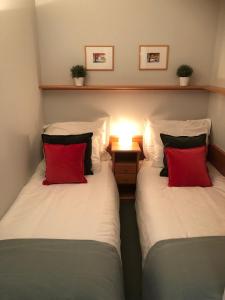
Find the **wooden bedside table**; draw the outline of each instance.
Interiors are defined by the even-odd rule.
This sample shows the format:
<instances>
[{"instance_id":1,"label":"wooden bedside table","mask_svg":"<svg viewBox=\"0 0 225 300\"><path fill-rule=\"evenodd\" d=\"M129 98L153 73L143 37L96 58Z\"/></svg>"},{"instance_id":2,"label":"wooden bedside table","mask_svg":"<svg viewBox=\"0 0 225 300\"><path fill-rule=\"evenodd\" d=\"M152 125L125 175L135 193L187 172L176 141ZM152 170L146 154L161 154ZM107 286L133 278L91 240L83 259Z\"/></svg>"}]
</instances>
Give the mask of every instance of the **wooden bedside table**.
<instances>
[{"instance_id":1,"label":"wooden bedside table","mask_svg":"<svg viewBox=\"0 0 225 300\"><path fill-rule=\"evenodd\" d=\"M131 146L125 147L116 142L113 142L111 148L113 163L113 170L120 194L120 198L123 200L129 200L134 199L138 169L141 150L137 142L132 142Z\"/></svg>"}]
</instances>

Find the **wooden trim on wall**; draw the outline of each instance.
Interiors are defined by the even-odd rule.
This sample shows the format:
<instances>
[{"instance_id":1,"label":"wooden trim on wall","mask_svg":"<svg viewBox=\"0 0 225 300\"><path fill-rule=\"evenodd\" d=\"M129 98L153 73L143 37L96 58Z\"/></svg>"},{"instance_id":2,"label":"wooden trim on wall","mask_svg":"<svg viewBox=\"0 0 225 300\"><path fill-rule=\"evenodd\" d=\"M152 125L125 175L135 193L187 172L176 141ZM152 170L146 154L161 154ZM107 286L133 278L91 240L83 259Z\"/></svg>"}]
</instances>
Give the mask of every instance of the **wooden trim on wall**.
<instances>
[{"instance_id":1,"label":"wooden trim on wall","mask_svg":"<svg viewBox=\"0 0 225 300\"><path fill-rule=\"evenodd\" d=\"M217 146L213 144L211 144L209 145L208 158L209 162L224 176L225 176L225 151L224 151ZM139 135L133 137L133 141L138 143L141 149L141 154L140 158L143 159L144 159L143 147L143 136ZM107 150L111 153L111 146L112 142L118 142L119 140L119 138L115 136L110 136L110 138L109 145Z\"/></svg>"},{"instance_id":2,"label":"wooden trim on wall","mask_svg":"<svg viewBox=\"0 0 225 300\"><path fill-rule=\"evenodd\" d=\"M189 85L189 86L169 85L88 85L80 86L70 85L48 84L42 84L38 87L43 91L48 90L70 91L97 91L95 90L102 91L111 91L115 90L126 91L134 90L143 91L192 91L208 92L208 90L203 86L194 85L194 86Z\"/></svg>"},{"instance_id":3,"label":"wooden trim on wall","mask_svg":"<svg viewBox=\"0 0 225 300\"><path fill-rule=\"evenodd\" d=\"M141 160L145 158L143 150L143 136L141 135L136 135L138 136L134 136L132 140L134 141L132 142L136 142L138 143L141 150L140 158Z\"/></svg>"},{"instance_id":4,"label":"wooden trim on wall","mask_svg":"<svg viewBox=\"0 0 225 300\"><path fill-rule=\"evenodd\" d=\"M91 85L77 86L70 84L41 84L40 83L39 88L44 91L47 90L52 90L69 91L67 90L79 91L83 90L84 91L92 91L99 90L97 91L120 90L128 90L151 91L198 91L215 93L225 95L225 87L209 86L208 84L207 86L201 85L195 85L191 86L191 85L186 86L172 85Z\"/></svg>"},{"instance_id":5,"label":"wooden trim on wall","mask_svg":"<svg viewBox=\"0 0 225 300\"><path fill-rule=\"evenodd\" d=\"M206 88L209 92L218 93L216 94L221 94L225 95L225 87L211 86L206 86Z\"/></svg>"},{"instance_id":6,"label":"wooden trim on wall","mask_svg":"<svg viewBox=\"0 0 225 300\"><path fill-rule=\"evenodd\" d=\"M224 176L225 176L225 152L217 146L213 144L212 144L210 145L209 146L208 159L213 166Z\"/></svg>"}]
</instances>

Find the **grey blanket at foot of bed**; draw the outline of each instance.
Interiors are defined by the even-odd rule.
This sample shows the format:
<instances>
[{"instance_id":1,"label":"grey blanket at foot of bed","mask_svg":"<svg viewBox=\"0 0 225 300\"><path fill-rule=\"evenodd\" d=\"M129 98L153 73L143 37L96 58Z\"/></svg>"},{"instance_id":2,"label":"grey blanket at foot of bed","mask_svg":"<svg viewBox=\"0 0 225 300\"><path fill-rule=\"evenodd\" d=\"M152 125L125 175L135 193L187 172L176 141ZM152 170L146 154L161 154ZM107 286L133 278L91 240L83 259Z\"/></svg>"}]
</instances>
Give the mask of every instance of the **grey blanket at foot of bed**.
<instances>
[{"instance_id":1,"label":"grey blanket at foot of bed","mask_svg":"<svg viewBox=\"0 0 225 300\"><path fill-rule=\"evenodd\" d=\"M159 242L149 250L144 266L143 283L143 300L222 300L222 296L225 288L225 237L204 237L202 238L193 238L169 240Z\"/></svg>"},{"instance_id":2,"label":"grey blanket at foot of bed","mask_svg":"<svg viewBox=\"0 0 225 300\"><path fill-rule=\"evenodd\" d=\"M123 284L120 258L115 248L109 244L94 241L33 239L21 240L6 240L0 241L0 300L107 300L123 300Z\"/></svg>"}]
</instances>

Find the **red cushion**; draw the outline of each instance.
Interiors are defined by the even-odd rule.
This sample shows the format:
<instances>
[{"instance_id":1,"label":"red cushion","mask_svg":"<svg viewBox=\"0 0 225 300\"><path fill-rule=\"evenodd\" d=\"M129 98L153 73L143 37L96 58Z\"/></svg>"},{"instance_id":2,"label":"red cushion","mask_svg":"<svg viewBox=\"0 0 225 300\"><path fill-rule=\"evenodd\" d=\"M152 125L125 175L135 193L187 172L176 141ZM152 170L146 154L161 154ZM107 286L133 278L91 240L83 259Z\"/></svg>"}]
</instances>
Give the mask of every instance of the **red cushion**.
<instances>
[{"instance_id":1,"label":"red cushion","mask_svg":"<svg viewBox=\"0 0 225 300\"><path fill-rule=\"evenodd\" d=\"M85 142L82 144L72 144L68 145L54 144L44 144L44 150L46 165L46 178L43 182L44 185L54 184L75 183L86 183L87 181L84 175L84 157L86 146Z\"/></svg>"},{"instance_id":2,"label":"red cushion","mask_svg":"<svg viewBox=\"0 0 225 300\"><path fill-rule=\"evenodd\" d=\"M171 147L165 148L165 152L168 163L169 181L168 185L172 187L175 186L179 187L184 186L196 186L207 187L212 186L212 183L208 173L206 162L207 146L202 146L200 147L186 149L182 149L172 148Z\"/></svg>"}]
</instances>

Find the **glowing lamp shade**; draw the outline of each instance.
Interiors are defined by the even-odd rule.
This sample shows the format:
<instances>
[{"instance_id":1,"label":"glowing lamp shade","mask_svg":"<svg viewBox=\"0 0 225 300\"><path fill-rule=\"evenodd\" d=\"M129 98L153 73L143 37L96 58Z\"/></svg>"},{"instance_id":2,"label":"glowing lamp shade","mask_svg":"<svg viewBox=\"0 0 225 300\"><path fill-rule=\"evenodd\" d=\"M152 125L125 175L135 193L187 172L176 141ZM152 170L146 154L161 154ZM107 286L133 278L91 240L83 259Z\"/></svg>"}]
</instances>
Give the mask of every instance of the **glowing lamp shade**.
<instances>
[{"instance_id":1,"label":"glowing lamp shade","mask_svg":"<svg viewBox=\"0 0 225 300\"><path fill-rule=\"evenodd\" d=\"M129 148L131 146L132 142L132 138L133 134L128 130L131 128L124 126L121 131L119 135L119 141L120 145L124 147L125 148Z\"/></svg>"},{"instance_id":2,"label":"glowing lamp shade","mask_svg":"<svg viewBox=\"0 0 225 300\"><path fill-rule=\"evenodd\" d=\"M126 120L121 120L113 124L112 129L112 135L118 136L120 145L125 148L129 148L131 146L132 142L132 138L135 134L136 136L138 131L137 129L137 125L133 122Z\"/></svg>"}]
</instances>

